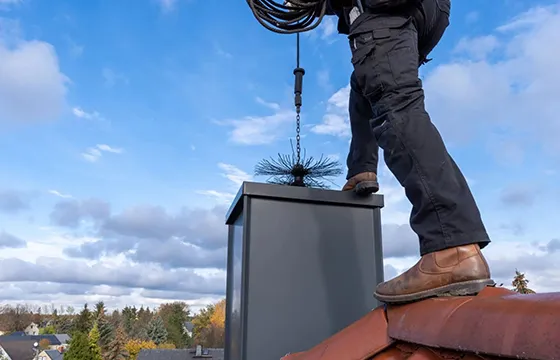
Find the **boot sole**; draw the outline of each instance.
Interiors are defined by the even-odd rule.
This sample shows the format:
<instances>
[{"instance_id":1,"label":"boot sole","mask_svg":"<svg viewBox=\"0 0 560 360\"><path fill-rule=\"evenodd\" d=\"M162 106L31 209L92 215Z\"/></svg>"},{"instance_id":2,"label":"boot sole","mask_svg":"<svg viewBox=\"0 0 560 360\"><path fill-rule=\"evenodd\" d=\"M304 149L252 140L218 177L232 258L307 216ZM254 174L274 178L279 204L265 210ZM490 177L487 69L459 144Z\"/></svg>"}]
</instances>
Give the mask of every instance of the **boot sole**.
<instances>
[{"instance_id":1,"label":"boot sole","mask_svg":"<svg viewBox=\"0 0 560 360\"><path fill-rule=\"evenodd\" d=\"M490 279L485 279L483 280L474 280L456 283L412 294L398 295L388 296L390 295L382 295L375 292L374 297L378 300L387 304L401 304L413 302L433 297L462 296L470 296L475 295L488 286L494 286L496 285L494 281Z\"/></svg>"},{"instance_id":2,"label":"boot sole","mask_svg":"<svg viewBox=\"0 0 560 360\"><path fill-rule=\"evenodd\" d=\"M377 181L362 181L355 186L354 191L357 195L362 196L367 196L377 192L379 189L379 185Z\"/></svg>"}]
</instances>

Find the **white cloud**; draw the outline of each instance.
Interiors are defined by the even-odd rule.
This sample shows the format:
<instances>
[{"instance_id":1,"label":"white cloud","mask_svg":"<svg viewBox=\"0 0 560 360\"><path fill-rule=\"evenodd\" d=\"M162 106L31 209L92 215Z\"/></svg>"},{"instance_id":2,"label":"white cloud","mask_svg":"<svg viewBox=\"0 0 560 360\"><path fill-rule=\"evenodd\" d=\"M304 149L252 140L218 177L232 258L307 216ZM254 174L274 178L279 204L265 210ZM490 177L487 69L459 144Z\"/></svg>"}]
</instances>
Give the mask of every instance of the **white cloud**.
<instances>
[{"instance_id":1,"label":"white cloud","mask_svg":"<svg viewBox=\"0 0 560 360\"><path fill-rule=\"evenodd\" d=\"M311 131L317 134L330 135L342 137L346 138L350 136L350 127L348 117L348 103L350 91L350 85L340 89L331 96L327 103L327 112L323 117L322 123L316 125L311 128Z\"/></svg>"},{"instance_id":2,"label":"white cloud","mask_svg":"<svg viewBox=\"0 0 560 360\"><path fill-rule=\"evenodd\" d=\"M554 240L534 243L527 241L492 242L483 252L488 261L493 279L497 284L504 284L505 287L511 288L511 282L515 274L516 269L526 274L526 278L530 280L529 287L538 292L556 292L560 287L560 273L557 269L556 265L560 260L560 252L549 246ZM402 273L415 264L419 257L418 255L404 258L392 258L384 260L386 266L389 265L396 269L397 274Z\"/></svg>"},{"instance_id":3,"label":"white cloud","mask_svg":"<svg viewBox=\"0 0 560 360\"><path fill-rule=\"evenodd\" d=\"M69 79L61 72L55 48L51 44L36 40L28 41L22 40L19 36L19 31L15 23L2 20L0 28L0 122L15 123L29 123L41 121L54 120L58 118L66 104L65 100Z\"/></svg>"},{"instance_id":4,"label":"white cloud","mask_svg":"<svg viewBox=\"0 0 560 360\"><path fill-rule=\"evenodd\" d=\"M229 192L223 192L215 190L197 190L196 192L197 194L206 196L214 198L219 204L227 205L231 204L235 197L235 193Z\"/></svg>"},{"instance_id":5,"label":"white cloud","mask_svg":"<svg viewBox=\"0 0 560 360\"><path fill-rule=\"evenodd\" d=\"M472 38L462 38L456 46L454 51L460 53L464 53L468 55L475 60L482 60L484 59L493 52L498 49L500 43L497 37L493 35L488 35Z\"/></svg>"},{"instance_id":6,"label":"white cloud","mask_svg":"<svg viewBox=\"0 0 560 360\"><path fill-rule=\"evenodd\" d=\"M555 136L560 132L560 104L557 100L560 96L560 48L549 45L560 42L560 5L538 7L520 15L491 33L474 38L466 37L458 42L455 52L463 57L436 67L424 76L427 108L433 120L449 142L454 143L469 140L475 133L483 141L493 144L497 133L521 133L526 140L527 134L546 141L542 143L550 154L559 154L560 146ZM346 137L350 136L347 110L349 86L336 92L329 101L322 123L312 128L315 133ZM521 158L523 150L516 140L516 153ZM526 119L532 119L529 127Z\"/></svg>"},{"instance_id":7,"label":"white cloud","mask_svg":"<svg viewBox=\"0 0 560 360\"><path fill-rule=\"evenodd\" d=\"M520 15L499 28L492 34L475 39L465 40L464 44L469 42L480 56L490 49L494 49L494 55L491 59L474 59L470 56L447 64L440 65L426 75L424 82L427 96L427 106L434 120L444 135L452 140L467 140L475 133L481 140L494 141L495 132L511 134L521 133L524 140L531 137L542 140L543 147L551 154L557 154L559 147L556 135L560 132L560 120L557 115L560 111L560 104L557 100L560 95L560 48L549 45L560 42L560 5L538 7Z\"/></svg>"},{"instance_id":8,"label":"white cloud","mask_svg":"<svg viewBox=\"0 0 560 360\"><path fill-rule=\"evenodd\" d=\"M232 182L237 186L241 186L244 181L252 181L252 176L244 171L231 164L219 163L218 166L224 173L221 175L226 178Z\"/></svg>"},{"instance_id":9,"label":"white cloud","mask_svg":"<svg viewBox=\"0 0 560 360\"><path fill-rule=\"evenodd\" d=\"M261 116L247 116L241 119L231 119L220 121L216 121L217 124L228 126L233 128L229 135L230 141L237 144L244 145L262 145L271 143L281 137L284 126L289 123L295 121L295 111L283 109L276 103L269 103L260 98L256 98L256 102L274 111L273 115Z\"/></svg>"},{"instance_id":10,"label":"white cloud","mask_svg":"<svg viewBox=\"0 0 560 360\"><path fill-rule=\"evenodd\" d=\"M103 118L97 111L89 112L88 112L84 110L80 107L73 107L72 110L73 115L77 117L82 119L93 120L103 120Z\"/></svg>"},{"instance_id":11,"label":"white cloud","mask_svg":"<svg viewBox=\"0 0 560 360\"><path fill-rule=\"evenodd\" d=\"M72 198L72 195L68 194L64 194L56 190L48 190L49 193L55 196L62 198Z\"/></svg>"},{"instance_id":12,"label":"white cloud","mask_svg":"<svg viewBox=\"0 0 560 360\"><path fill-rule=\"evenodd\" d=\"M124 151L120 148L114 148L108 145L104 144L99 144L98 143L97 148L103 151L119 154L123 152Z\"/></svg>"},{"instance_id":13,"label":"white cloud","mask_svg":"<svg viewBox=\"0 0 560 360\"><path fill-rule=\"evenodd\" d=\"M96 162L103 156L103 152L107 152L115 154L121 154L124 150L120 148L115 148L105 144L98 144L94 147L88 148L85 152L81 154L83 158L87 161L92 162Z\"/></svg>"},{"instance_id":14,"label":"white cloud","mask_svg":"<svg viewBox=\"0 0 560 360\"><path fill-rule=\"evenodd\" d=\"M332 16L327 16L323 18L323 19L320 25L311 31L304 32L303 35L309 38L314 40L319 39L324 41L325 43L330 44L334 43L337 39L337 20Z\"/></svg>"},{"instance_id":15,"label":"white cloud","mask_svg":"<svg viewBox=\"0 0 560 360\"><path fill-rule=\"evenodd\" d=\"M267 102L260 97L256 97L256 102L264 106L276 111L280 110L280 105L276 103Z\"/></svg>"},{"instance_id":16,"label":"white cloud","mask_svg":"<svg viewBox=\"0 0 560 360\"><path fill-rule=\"evenodd\" d=\"M337 32L337 24L335 19L331 16L324 18L319 28L321 32L321 38L324 40L329 38Z\"/></svg>"},{"instance_id":17,"label":"white cloud","mask_svg":"<svg viewBox=\"0 0 560 360\"><path fill-rule=\"evenodd\" d=\"M208 196L214 198L221 204L228 205L232 202L235 197L237 191L244 181L253 181L253 176L246 172L233 165L224 163L219 163L218 166L223 172L222 172L221 176L227 179L231 182L227 188L231 189L231 191L209 190L199 190L195 192L198 194Z\"/></svg>"}]
</instances>

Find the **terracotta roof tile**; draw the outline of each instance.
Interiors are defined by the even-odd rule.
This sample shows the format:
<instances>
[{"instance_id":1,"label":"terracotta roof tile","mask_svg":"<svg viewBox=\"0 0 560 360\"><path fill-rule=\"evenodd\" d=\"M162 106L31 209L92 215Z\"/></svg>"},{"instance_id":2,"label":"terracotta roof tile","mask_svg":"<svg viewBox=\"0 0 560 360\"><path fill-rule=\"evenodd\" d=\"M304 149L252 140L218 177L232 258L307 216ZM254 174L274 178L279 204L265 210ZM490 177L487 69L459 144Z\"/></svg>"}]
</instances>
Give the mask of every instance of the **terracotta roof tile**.
<instances>
[{"instance_id":1,"label":"terracotta roof tile","mask_svg":"<svg viewBox=\"0 0 560 360\"><path fill-rule=\"evenodd\" d=\"M281 360L494 360L500 358L512 358L538 360L549 360L560 359L560 309L560 293L521 295L502 288L487 288L475 297L454 297L430 299L405 305L388 307L386 313L384 307L377 308L358 321L308 351L288 355Z\"/></svg>"},{"instance_id":2,"label":"terracotta roof tile","mask_svg":"<svg viewBox=\"0 0 560 360\"><path fill-rule=\"evenodd\" d=\"M390 346L393 342L387 335L387 321L384 309L380 307L372 311L361 319L309 350L305 352L291 354L283 358L283 360L339 360L343 359L352 360L367 360L372 356Z\"/></svg>"},{"instance_id":3,"label":"terracotta roof tile","mask_svg":"<svg viewBox=\"0 0 560 360\"><path fill-rule=\"evenodd\" d=\"M551 359L560 357L560 343L555 339L560 339L560 294L541 294L521 295L496 289L488 288L475 297L436 298L388 309L389 329L389 336L395 339L430 346L501 356L537 359Z\"/></svg>"}]
</instances>

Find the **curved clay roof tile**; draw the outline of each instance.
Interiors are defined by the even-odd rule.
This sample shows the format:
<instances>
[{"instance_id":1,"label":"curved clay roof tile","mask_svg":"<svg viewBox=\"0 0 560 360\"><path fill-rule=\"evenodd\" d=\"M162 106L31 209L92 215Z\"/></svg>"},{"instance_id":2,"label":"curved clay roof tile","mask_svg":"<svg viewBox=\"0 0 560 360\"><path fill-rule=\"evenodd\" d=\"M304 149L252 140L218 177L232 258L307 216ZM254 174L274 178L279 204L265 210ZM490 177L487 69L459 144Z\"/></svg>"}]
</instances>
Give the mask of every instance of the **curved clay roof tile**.
<instances>
[{"instance_id":1,"label":"curved clay roof tile","mask_svg":"<svg viewBox=\"0 0 560 360\"><path fill-rule=\"evenodd\" d=\"M287 355L281 360L478 360L503 359L560 360L560 293L546 294L520 295L504 288L487 288L475 297L459 297L435 298L400 306L380 307L372 311L356 322L308 351Z\"/></svg>"}]
</instances>

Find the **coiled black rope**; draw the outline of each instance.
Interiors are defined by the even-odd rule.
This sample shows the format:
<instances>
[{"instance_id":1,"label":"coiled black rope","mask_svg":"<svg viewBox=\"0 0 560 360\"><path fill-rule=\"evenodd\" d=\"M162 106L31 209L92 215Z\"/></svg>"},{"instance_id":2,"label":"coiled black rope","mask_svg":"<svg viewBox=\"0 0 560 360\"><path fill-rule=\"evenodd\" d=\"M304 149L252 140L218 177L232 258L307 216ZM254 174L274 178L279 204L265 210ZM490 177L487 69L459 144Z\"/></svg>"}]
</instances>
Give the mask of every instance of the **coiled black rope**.
<instances>
[{"instance_id":1,"label":"coiled black rope","mask_svg":"<svg viewBox=\"0 0 560 360\"><path fill-rule=\"evenodd\" d=\"M276 33L287 34L303 32L311 30L317 27L321 22L326 13L327 5L327 0L289 0L283 3L279 3L273 0L246 0L252 11L256 19L267 29Z\"/></svg>"}]
</instances>

